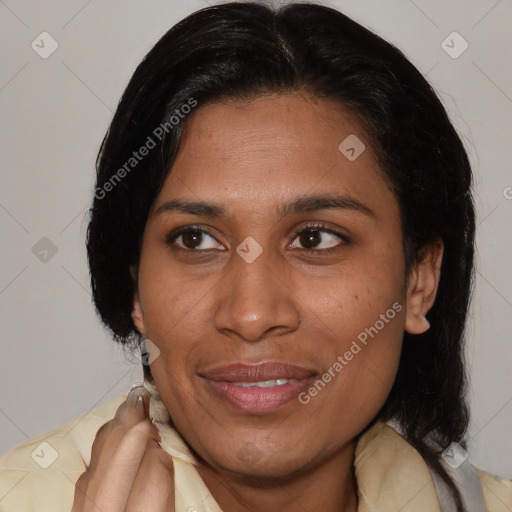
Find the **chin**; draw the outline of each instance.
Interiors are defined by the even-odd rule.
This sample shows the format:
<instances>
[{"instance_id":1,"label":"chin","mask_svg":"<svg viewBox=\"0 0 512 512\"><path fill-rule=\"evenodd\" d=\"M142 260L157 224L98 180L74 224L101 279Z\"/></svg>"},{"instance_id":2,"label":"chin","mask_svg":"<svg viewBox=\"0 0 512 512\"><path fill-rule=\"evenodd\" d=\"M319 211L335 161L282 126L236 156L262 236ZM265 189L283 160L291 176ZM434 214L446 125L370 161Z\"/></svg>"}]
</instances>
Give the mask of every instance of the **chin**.
<instances>
[{"instance_id":1,"label":"chin","mask_svg":"<svg viewBox=\"0 0 512 512\"><path fill-rule=\"evenodd\" d=\"M261 485L267 480L275 483L278 480L283 481L305 470L303 460L300 464L296 461L271 460L263 459L258 462L242 462L238 460L230 461L226 465L219 468L226 472L247 482L253 481Z\"/></svg>"},{"instance_id":2,"label":"chin","mask_svg":"<svg viewBox=\"0 0 512 512\"><path fill-rule=\"evenodd\" d=\"M305 454L297 448L291 449L288 445L284 448L271 447L259 448L251 442L243 444L236 443L236 447L232 445L228 453L224 451L217 453L212 451L204 462L218 471L225 472L237 477L245 479L257 479L261 484L265 479L282 480L307 470L315 454Z\"/></svg>"}]
</instances>

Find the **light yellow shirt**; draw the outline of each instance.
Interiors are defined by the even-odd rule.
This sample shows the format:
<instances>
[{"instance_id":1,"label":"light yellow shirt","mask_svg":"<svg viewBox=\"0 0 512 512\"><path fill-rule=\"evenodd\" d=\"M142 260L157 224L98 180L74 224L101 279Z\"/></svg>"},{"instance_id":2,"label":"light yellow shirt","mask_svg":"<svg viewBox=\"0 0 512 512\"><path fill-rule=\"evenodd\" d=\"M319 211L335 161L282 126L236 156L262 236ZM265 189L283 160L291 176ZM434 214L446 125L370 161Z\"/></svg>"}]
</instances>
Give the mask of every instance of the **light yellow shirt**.
<instances>
[{"instance_id":1,"label":"light yellow shirt","mask_svg":"<svg viewBox=\"0 0 512 512\"><path fill-rule=\"evenodd\" d=\"M90 461L91 449L97 430L114 416L119 405L126 399L124 395L76 419L17 446L0 459L0 512L71 512L76 481ZM440 506L429 470L419 453L392 428L383 422L376 422L358 441L354 463L359 497L358 512L440 512ZM175 477L175 506L177 512L188 512L194 508L199 512L222 512L195 468L191 454L182 438L166 424L163 430L162 446L173 458ZM512 512L512 481L499 478L483 471L478 472L489 512ZM163 416L161 401L152 399L150 413L153 420Z\"/></svg>"}]
</instances>

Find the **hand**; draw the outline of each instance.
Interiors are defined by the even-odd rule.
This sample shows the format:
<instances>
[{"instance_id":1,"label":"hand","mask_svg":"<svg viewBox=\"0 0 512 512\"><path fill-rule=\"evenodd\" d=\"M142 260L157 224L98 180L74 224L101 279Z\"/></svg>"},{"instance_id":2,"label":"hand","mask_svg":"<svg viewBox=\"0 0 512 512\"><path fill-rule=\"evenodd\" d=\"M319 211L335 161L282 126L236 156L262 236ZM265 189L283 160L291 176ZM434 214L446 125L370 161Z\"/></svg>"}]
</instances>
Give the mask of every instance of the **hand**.
<instances>
[{"instance_id":1,"label":"hand","mask_svg":"<svg viewBox=\"0 0 512 512\"><path fill-rule=\"evenodd\" d=\"M113 419L105 424L98 430L93 444L90 465L76 483L72 512L165 512L174 511L174 474L172 457L159 446L157 430L148 418L149 402L149 394L145 388L139 387L132 390L125 401L118 409Z\"/></svg>"}]
</instances>

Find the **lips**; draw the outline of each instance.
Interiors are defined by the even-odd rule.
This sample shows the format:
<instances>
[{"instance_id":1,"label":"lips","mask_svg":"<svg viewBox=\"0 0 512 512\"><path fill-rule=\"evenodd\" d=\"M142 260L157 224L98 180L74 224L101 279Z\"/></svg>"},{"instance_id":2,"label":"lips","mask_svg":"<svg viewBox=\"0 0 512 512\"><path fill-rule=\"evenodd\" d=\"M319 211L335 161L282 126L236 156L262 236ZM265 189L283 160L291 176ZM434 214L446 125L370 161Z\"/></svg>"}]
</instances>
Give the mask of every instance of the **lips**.
<instances>
[{"instance_id":1,"label":"lips","mask_svg":"<svg viewBox=\"0 0 512 512\"><path fill-rule=\"evenodd\" d=\"M210 380L232 382L255 382L282 379L292 379L299 380L308 378L317 374L314 370L298 366L280 362L267 362L256 364L247 364L237 363L216 367L212 369L201 372L200 375Z\"/></svg>"},{"instance_id":2,"label":"lips","mask_svg":"<svg viewBox=\"0 0 512 512\"><path fill-rule=\"evenodd\" d=\"M218 399L220 399L230 407L245 413L255 414L270 413L280 408L291 401L297 398L298 394L310 385L316 378L317 372L309 368L289 364L281 362L266 362L257 364L246 364L238 363L220 366L200 372L199 376L203 378L207 385L208 390Z\"/></svg>"}]
</instances>

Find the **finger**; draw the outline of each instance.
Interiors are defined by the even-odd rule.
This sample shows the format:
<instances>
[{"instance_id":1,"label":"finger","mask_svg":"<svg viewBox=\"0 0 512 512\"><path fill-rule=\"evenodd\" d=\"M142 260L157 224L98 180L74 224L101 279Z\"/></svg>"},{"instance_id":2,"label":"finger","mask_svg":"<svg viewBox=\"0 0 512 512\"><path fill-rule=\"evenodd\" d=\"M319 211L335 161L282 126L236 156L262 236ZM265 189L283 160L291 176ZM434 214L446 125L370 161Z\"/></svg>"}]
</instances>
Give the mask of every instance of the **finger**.
<instances>
[{"instance_id":1,"label":"finger","mask_svg":"<svg viewBox=\"0 0 512 512\"><path fill-rule=\"evenodd\" d=\"M137 387L130 391L125 401L120 405L111 421L111 429L125 431L136 425L138 423L149 416L149 406L150 396L148 391L143 387ZM143 407L140 407L140 399L142 398Z\"/></svg>"},{"instance_id":2,"label":"finger","mask_svg":"<svg viewBox=\"0 0 512 512\"><path fill-rule=\"evenodd\" d=\"M136 388L129 393L127 398L117 410L114 418L102 426L97 433L92 448L90 467L88 468L91 474L95 474L97 470L110 460L118 445L123 436L134 426L148 417L149 403L149 393L143 388ZM143 407L140 407L139 396L143 396Z\"/></svg>"},{"instance_id":3,"label":"finger","mask_svg":"<svg viewBox=\"0 0 512 512\"><path fill-rule=\"evenodd\" d=\"M148 438L158 439L159 435L147 418L149 410L149 394L146 389L139 387L132 391L118 409L114 418L101 427L97 433L92 449L91 462L87 472L81 475L75 486L74 509L81 512L89 509L98 511L98 491L101 482L109 470L120 443L131 430L142 422L147 424L136 428L142 436L141 442L143 446L139 449L143 452ZM131 433L126 444L130 444ZM136 449L134 455L137 460Z\"/></svg>"},{"instance_id":4,"label":"finger","mask_svg":"<svg viewBox=\"0 0 512 512\"><path fill-rule=\"evenodd\" d=\"M88 495L97 507L108 512L123 512L130 493L131 488L150 439L155 439L154 428L149 420L144 420L131 428L120 440L110 460L99 468L97 474L91 480L88 486Z\"/></svg>"},{"instance_id":5,"label":"finger","mask_svg":"<svg viewBox=\"0 0 512 512\"><path fill-rule=\"evenodd\" d=\"M150 440L148 444L132 486L129 498L126 505L125 512L167 512L174 511L174 471L172 457L160 447L156 441Z\"/></svg>"},{"instance_id":6,"label":"finger","mask_svg":"<svg viewBox=\"0 0 512 512\"><path fill-rule=\"evenodd\" d=\"M148 416L149 406L149 400L150 396L148 390L142 385L131 390L126 399L119 407L116 412L114 419L119 421L124 424L131 426L135 425L141 418L136 414L140 412L139 408L134 407L137 403L138 397L142 395L144 402L144 407L143 411L146 417Z\"/></svg>"},{"instance_id":7,"label":"finger","mask_svg":"<svg viewBox=\"0 0 512 512\"><path fill-rule=\"evenodd\" d=\"M72 508L72 512L82 512L84 509L84 504L86 496L89 478L89 473L84 471L75 484L75 489L73 503Z\"/></svg>"}]
</instances>

